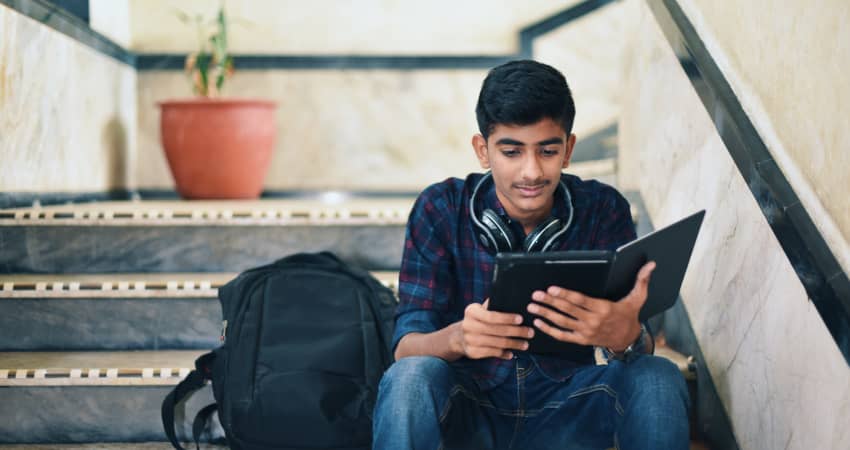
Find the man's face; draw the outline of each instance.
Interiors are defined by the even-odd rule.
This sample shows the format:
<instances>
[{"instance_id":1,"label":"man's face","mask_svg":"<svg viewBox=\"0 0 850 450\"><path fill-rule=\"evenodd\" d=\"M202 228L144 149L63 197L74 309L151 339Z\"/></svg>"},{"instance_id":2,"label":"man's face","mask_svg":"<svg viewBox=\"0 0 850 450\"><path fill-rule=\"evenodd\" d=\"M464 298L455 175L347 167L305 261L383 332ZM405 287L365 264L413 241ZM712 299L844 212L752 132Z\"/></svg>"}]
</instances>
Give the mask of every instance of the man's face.
<instances>
[{"instance_id":1,"label":"man's face","mask_svg":"<svg viewBox=\"0 0 850 450\"><path fill-rule=\"evenodd\" d=\"M509 216L521 222L527 233L550 215L555 192L559 182L562 169L568 167L575 140L575 135L567 136L561 125L549 118L545 118L533 124L520 126L498 124L486 141L481 134L474 135L472 143L482 168L491 170L498 197Z\"/></svg>"}]
</instances>

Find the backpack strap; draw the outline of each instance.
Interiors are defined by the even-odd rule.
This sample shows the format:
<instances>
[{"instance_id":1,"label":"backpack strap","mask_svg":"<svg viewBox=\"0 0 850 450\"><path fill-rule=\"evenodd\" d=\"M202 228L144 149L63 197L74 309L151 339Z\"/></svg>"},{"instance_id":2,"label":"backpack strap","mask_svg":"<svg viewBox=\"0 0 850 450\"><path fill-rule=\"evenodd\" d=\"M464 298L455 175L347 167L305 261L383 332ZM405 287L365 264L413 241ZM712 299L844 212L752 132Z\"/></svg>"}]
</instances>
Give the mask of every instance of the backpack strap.
<instances>
[{"instance_id":1,"label":"backpack strap","mask_svg":"<svg viewBox=\"0 0 850 450\"><path fill-rule=\"evenodd\" d=\"M201 435L207 424L211 416L218 408L217 403L211 403L200 410L194 419L192 428L193 438L196 446L196 450L200 450L199 444Z\"/></svg>"},{"instance_id":2,"label":"backpack strap","mask_svg":"<svg viewBox=\"0 0 850 450\"><path fill-rule=\"evenodd\" d=\"M211 379L212 369L212 364L215 358L215 352L209 352L199 357L195 362L196 369L190 372L185 379L180 382L165 398L162 404L161 413L162 421L166 435L175 449L184 450L177 439L175 429L174 416L175 408L190 394L205 386L207 380Z\"/></svg>"}]
</instances>

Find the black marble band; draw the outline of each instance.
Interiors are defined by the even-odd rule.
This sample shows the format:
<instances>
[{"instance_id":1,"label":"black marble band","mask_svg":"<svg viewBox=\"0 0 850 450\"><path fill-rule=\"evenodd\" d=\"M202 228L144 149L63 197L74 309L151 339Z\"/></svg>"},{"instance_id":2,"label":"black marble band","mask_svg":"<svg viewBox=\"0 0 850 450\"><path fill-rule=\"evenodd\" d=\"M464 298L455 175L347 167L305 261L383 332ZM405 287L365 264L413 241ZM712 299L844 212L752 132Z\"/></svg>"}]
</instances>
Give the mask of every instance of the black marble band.
<instances>
[{"instance_id":1,"label":"black marble band","mask_svg":"<svg viewBox=\"0 0 850 450\"><path fill-rule=\"evenodd\" d=\"M836 342L846 361L850 364L850 281L784 175L771 155L726 79L685 14L675 0L649 0L648 4L681 65L713 121L720 136L756 200L807 293Z\"/></svg>"},{"instance_id":2,"label":"black marble band","mask_svg":"<svg viewBox=\"0 0 850 450\"><path fill-rule=\"evenodd\" d=\"M68 36L89 47L122 63L135 67L136 61L136 56L100 33L94 30L82 19L49 2L41 0L0 0L0 5L4 5L63 34Z\"/></svg>"}]
</instances>

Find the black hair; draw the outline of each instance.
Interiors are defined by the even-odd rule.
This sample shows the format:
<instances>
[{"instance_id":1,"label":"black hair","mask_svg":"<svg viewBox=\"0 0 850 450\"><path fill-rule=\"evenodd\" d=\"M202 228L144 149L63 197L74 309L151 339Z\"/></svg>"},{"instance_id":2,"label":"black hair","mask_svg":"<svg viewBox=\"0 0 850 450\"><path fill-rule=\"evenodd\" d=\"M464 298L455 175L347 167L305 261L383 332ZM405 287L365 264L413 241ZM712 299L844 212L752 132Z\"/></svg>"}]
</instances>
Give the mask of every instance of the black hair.
<instances>
[{"instance_id":1,"label":"black hair","mask_svg":"<svg viewBox=\"0 0 850 450\"><path fill-rule=\"evenodd\" d=\"M511 61L491 69L483 82L476 107L476 116L480 132L486 140L497 124L520 125L531 125L547 117L561 124L567 135L571 134L575 113L575 104L565 78L558 70L548 65L530 60Z\"/></svg>"}]
</instances>

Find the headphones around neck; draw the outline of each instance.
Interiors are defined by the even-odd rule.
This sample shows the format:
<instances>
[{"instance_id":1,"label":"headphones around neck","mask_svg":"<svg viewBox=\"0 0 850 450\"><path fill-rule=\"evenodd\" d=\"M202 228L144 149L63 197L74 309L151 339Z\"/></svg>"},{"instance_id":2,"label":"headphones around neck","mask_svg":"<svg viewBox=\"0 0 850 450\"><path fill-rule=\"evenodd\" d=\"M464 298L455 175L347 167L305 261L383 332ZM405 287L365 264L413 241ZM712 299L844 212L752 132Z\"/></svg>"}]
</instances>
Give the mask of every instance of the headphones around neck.
<instances>
[{"instance_id":1,"label":"headphones around neck","mask_svg":"<svg viewBox=\"0 0 850 450\"><path fill-rule=\"evenodd\" d=\"M563 193L569 212L567 222L562 227L560 219L553 217L546 219L527 235L520 249L518 240L510 228L498 214L491 209L483 209L480 219L475 212L475 203L479 189L484 185L486 181L492 178L492 174L488 171L475 186L470 199L470 215L473 222L480 232L478 237L483 246L491 253L523 251L528 252L544 252L550 249L557 239L565 233L573 221L573 207L571 195L563 180L558 183Z\"/></svg>"}]
</instances>

